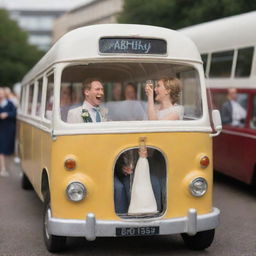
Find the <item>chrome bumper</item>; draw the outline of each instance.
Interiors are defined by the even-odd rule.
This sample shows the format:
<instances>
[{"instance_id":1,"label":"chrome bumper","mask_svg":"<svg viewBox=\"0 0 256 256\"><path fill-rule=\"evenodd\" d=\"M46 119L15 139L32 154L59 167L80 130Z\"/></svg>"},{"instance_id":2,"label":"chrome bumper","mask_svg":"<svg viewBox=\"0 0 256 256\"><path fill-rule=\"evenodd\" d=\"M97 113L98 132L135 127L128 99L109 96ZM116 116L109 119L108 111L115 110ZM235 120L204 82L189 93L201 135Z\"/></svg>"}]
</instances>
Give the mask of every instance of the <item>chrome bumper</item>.
<instances>
[{"instance_id":1,"label":"chrome bumper","mask_svg":"<svg viewBox=\"0 0 256 256\"><path fill-rule=\"evenodd\" d=\"M116 228L129 227L150 227L155 226L159 227L159 234L162 235L174 234L183 233L187 233L193 235L200 231L208 230L213 229L217 227L219 223L220 210L214 207L212 212L207 214L198 215L196 210L192 208L188 210L188 215L184 217L168 219L163 219L151 220L147 219L132 221L133 220L115 221L111 221L97 220L92 212L88 214L85 220L66 219L52 218L50 209L48 212L48 230L49 234L61 236L80 237L85 237L86 239L91 241L96 239L96 237L116 237Z\"/></svg>"}]
</instances>

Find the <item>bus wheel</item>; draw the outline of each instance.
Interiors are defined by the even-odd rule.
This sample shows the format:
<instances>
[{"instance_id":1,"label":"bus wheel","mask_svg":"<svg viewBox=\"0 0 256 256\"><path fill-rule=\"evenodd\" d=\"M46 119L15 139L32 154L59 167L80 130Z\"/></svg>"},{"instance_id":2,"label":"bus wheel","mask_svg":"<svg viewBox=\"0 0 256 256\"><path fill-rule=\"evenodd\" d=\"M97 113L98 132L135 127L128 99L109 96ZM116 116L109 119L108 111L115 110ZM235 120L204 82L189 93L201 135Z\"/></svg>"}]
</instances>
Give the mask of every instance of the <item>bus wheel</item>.
<instances>
[{"instance_id":1,"label":"bus wheel","mask_svg":"<svg viewBox=\"0 0 256 256\"><path fill-rule=\"evenodd\" d=\"M49 252L59 252L64 250L66 243L66 237L62 236L57 236L49 234L48 230L47 219L47 213L49 208L50 210L50 202L49 197L47 194L45 197L44 203L44 207L43 226L43 232L44 240L46 247Z\"/></svg>"},{"instance_id":2,"label":"bus wheel","mask_svg":"<svg viewBox=\"0 0 256 256\"><path fill-rule=\"evenodd\" d=\"M186 246L191 249L194 250L203 250L207 248L212 244L214 237L215 230L213 229L211 230L203 231L199 232L192 236L185 233L181 234L182 237Z\"/></svg>"},{"instance_id":3,"label":"bus wheel","mask_svg":"<svg viewBox=\"0 0 256 256\"><path fill-rule=\"evenodd\" d=\"M31 190L33 188L32 185L27 177L25 173L22 173L21 181L21 185L22 189L27 190Z\"/></svg>"}]
</instances>

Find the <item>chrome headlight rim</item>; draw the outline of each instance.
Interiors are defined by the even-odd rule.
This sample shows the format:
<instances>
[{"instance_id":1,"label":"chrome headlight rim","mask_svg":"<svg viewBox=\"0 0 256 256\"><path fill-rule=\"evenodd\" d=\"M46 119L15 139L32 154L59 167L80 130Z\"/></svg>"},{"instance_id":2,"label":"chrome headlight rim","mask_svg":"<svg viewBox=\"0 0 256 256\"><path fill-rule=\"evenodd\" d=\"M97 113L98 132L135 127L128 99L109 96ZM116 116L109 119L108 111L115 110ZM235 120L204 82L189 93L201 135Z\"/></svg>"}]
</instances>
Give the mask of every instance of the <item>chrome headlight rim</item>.
<instances>
[{"instance_id":1,"label":"chrome headlight rim","mask_svg":"<svg viewBox=\"0 0 256 256\"><path fill-rule=\"evenodd\" d=\"M79 202L83 200L85 199L83 198L85 198L87 194L87 190L84 184L78 181L73 181L69 183L66 188L66 195L68 199L69 200L73 202ZM76 190L80 189L80 191L73 191L74 194L74 192L78 192L80 193L80 197L76 199L77 198L72 197L71 190L71 189ZM72 187L73 185L73 189Z\"/></svg>"},{"instance_id":2,"label":"chrome headlight rim","mask_svg":"<svg viewBox=\"0 0 256 256\"><path fill-rule=\"evenodd\" d=\"M208 184L206 179L202 177L198 177L194 179L190 182L189 186L189 190L192 196L197 197L201 197L205 195L208 189ZM204 187L202 191L201 192L195 191L195 183L197 182L202 182L204 185Z\"/></svg>"}]
</instances>

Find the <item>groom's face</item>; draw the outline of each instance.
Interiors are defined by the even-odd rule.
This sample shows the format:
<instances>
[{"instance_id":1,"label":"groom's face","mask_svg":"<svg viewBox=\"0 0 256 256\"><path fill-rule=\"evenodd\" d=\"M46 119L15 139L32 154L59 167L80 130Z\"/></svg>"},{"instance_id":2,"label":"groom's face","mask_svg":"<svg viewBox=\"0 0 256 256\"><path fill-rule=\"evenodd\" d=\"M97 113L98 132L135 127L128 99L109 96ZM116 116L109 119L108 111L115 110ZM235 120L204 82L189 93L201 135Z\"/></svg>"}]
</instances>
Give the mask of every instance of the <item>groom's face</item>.
<instances>
[{"instance_id":1,"label":"groom's face","mask_svg":"<svg viewBox=\"0 0 256 256\"><path fill-rule=\"evenodd\" d=\"M104 90L103 86L100 81L93 81L91 84L91 88L89 89L85 89L84 94L85 92L85 97L86 99L91 105L97 107L95 106L101 105L99 104L103 101L104 95Z\"/></svg>"}]
</instances>

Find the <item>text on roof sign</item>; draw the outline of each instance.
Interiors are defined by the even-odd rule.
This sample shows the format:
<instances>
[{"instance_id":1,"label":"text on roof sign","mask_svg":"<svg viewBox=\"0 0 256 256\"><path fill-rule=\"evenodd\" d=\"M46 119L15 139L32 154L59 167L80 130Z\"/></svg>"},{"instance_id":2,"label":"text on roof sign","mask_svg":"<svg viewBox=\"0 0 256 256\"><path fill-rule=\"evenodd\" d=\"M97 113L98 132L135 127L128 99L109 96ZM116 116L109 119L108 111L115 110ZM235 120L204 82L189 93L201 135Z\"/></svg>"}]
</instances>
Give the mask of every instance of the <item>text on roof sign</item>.
<instances>
[{"instance_id":1,"label":"text on roof sign","mask_svg":"<svg viewBox=\"0 0 256 256\"><path fill-rule=\"evenodd\" d=\"M166 54L167 50L166 42L165 40L157 39L152 39L132 38L101 38L99 42L99 49L100 53L120 53L141 54Z\"/></svg>"}]
</instances>

